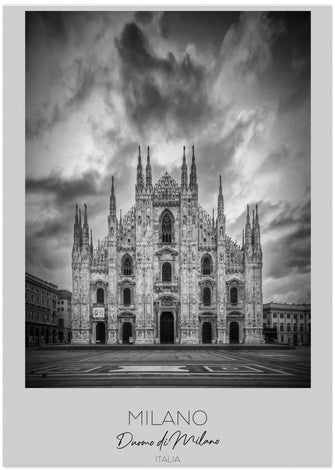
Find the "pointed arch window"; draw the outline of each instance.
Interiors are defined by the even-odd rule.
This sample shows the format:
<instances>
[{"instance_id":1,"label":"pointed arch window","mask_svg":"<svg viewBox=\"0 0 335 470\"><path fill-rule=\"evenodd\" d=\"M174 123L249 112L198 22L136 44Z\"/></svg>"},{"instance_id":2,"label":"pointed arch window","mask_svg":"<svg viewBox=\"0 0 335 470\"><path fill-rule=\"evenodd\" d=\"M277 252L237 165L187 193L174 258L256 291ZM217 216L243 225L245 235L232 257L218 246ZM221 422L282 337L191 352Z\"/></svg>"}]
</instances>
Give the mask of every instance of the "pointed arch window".
<instances>
[{"instance_id":1,"label":"pointed arch window","mask_svg":"<svg viewBox=\"0 0 335 470\"><path fill-rule=\"evenodd\" d=\"M202 274L205 275L210 275L211 273L211 260L209 256L207 255L205 256L204 256L202 264Z\"/></svg>"},{"instance_id":2,"label":"pointed arch window","mask_svg":"<svg viewBox=\"0 0 335 470\"><path fill-rule=\"evenodd\" d=\"M170 263L169 262L165 262L162 266L162 281L165 282L171 282L172 278L172 267Z\"/></svg>"},{"instance_id":3,"label":"pointed arch window","mask_svg":"<svg viewBox=\"0 0 335 470\"><path fill-rule=\"evenodd\" d=\"M129 306L131 303L131 293L129 288L125 288L123 292L123 302L125 306Z\"/></svg>"},{"instance_id":4,"label":"pointed arch window","mask_svg":"<svg viewBox=\"0 0 335 470\"><path fill-rule=\"evenodd\" d=\"M126 256L125 256L123 260L123 264L122 269L123 275L130 276L132 275L132 261L130 256L128 255Z\"/></svg>"},{"instance_id":5,"label":"pointed arch window","mask_svg":"<svg viewBox=\"0 0 335 470\"><path fill-rule=\"evenodd\" d=\"M230 300L231 304L237 304L238 302L238 292L236 287L232 287L230 291Z\"/></svg>"},{"instance_id":6,"label":"pointed arch window","mask_svg":"<svg viewBox=\"0 0 335 470\"><path fill-rule=\"evenodd\" d=\"M102 288L98 288L97 291L97 303L104 303L104 290Z\"/></svg>"},{"instance_id":7,"label":"pointed arch window","mask_svg":"<svg viewBox=\"0 0 335 470\"><path fill-rule=\"evenodd\" d=\"M161 224L161 241L164 243L171 243L172 241L172 233L173 227L172 218L169 212L165 212L162 219Z\"/></svg>"},{"instance_id":8,"label":"pointed arch window","mask_svg":"<svg viewBox=\"0 0 335 470\"><path fill-rule=\"evenodd\" d=\"M205 287L203 291L203 303L205 306L209 306L211 303L211 291L209 287Z\"/></svg>"}]
</instances>

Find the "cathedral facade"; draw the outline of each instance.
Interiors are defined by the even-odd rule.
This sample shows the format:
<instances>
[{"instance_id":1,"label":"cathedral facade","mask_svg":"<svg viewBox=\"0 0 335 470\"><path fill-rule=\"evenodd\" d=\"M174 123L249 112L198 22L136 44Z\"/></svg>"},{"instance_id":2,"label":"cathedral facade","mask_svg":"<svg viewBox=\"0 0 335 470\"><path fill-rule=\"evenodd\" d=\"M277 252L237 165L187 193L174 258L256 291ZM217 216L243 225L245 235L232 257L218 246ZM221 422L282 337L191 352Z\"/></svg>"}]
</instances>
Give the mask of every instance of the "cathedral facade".
<instances>
[{"instance_id":1,"label":"cathedral facade","mask_svg":"<svg viewBox=\"0 0 335 470\"><path fill-rule=\"evenodd\" d=\"M167 172L153 185L149 149L144 173L139 147L135 193L135 205L123 216L118 217L113 177L111 188L107 236L94 247L89 229L86 203L83 214L76 208L72 261L73 296L72 301L72 342L85 344L94 343L125 344L184 344L263 343L262 254L257 205L251 216L247 205L245 228L242 233L242 245L233 241L226 233L226 220L220 175L216 217L207 213L199 204L197 171L193 146L189 179L184 146L180 185Z\"/></svg>"}]
</instances>

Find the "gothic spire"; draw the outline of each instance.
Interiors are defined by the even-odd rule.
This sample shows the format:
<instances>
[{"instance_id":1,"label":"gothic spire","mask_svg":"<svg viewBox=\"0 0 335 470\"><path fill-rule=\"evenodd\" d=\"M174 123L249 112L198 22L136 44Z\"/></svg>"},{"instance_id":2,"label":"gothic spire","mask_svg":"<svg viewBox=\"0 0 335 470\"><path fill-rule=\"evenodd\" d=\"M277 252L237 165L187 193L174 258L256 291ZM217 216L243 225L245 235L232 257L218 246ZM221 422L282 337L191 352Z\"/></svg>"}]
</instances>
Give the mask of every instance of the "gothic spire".
<instances>
[{"instance_id":1,"label":"gothic spire","mask_svg":"<svg viewBox=\"0 0 335 470\"><path fill-rule=\"evenodd\" d=\"M247 206L247 212L245 230L245 248L247 249L252 246L252 230L250 222L250 216L249 207L249 203Z\"/></svg>"},{"instance_id":2,"label":"gothic spire","mask_svg":"<svg viewBox=\"0 0 335 470\"><path fill-rule=\"evenodd\" d=\"M143 172L141 158L141 149L139 145L138 150L138 155L137 174L137 179L136 190L138 191L142 191L144 184Z\"/></svg>"},{"instance_id":3,"label":"gothic spire","mask_svg":"<svg viewBox=\"0 0 335 470\"><path fill-rule=\"evenodd\" d=\"M78 225L78 206L76 203L76 207L75 222L75 226L77 229Z\"/></svg>"},{"instance_id":4,"label":"gothic spire","mask_svg":"<svg viewBox=\"0 0 335 470\"><path fill-rule=\"evenodd\" d=\"M116 200L115 195L114 180L114 176L112 176L111 192L110 201L110 215L115 217L116 215Z\"/></svg>"},{"instance_id":5,"label":"gothic spire","mask_svg":"<svg viewBox=\"0 0 335 470\"><path fill-rule=\"evenodd\" d=\"M185 146L183 146L183 161L182 165L181 182L181 189L183 190L187 190L187 168L185 150Z\"/></svg>"},{"instance_id":6,"label":"gothic spire","mask_svg":"<svg viewBox=\"0 0 335 470\"><path fill-rule=\"evenodd\" d=\"M246 226L250 226L250 219L249 208L249 204L247 204L247 215L246 222Z\"/></svg>"},{"instance_id":7,"label":"gothic spire","mask_svg":"<svg viewBox=\"0 0 335 470\"><path fill-rule=\"evenodd\" d=\"M190 188L192 191L196 191L197 189L197 173L195 159L194 148L194 144L192 147L192 161L190 175Z\"/></svg>"},{"instance_id":8,"label":"gothic spire","mask_svg":"<svg viewBox=\"0 0 335 470\"><path fill-rule=\"evenodd\" d=\"M78 238L78 244L81 245L82 241L82 222L81 215L81 211L79 208L78 224L77 228Z\"/></svg>"},{"instance_id":9,"label":"gothic spire","mask_svg":"<svg viewBox=\"0 0 335 470\"><path fill-rule=\"evenodd\" d=\"M85 202L84 204L84 218L83 227L89 226L88 225L87 216L87 206Z\"/></svg>"},{"instance_id":10,"label":"gothic spire","mask_svg":"<svg viewBox=\"0 0 335 470\"><path fill-rule=\"evenodd\" d=\"M89 229L87 215L87 206L85 202L84 205L84 217L82 231L82 240L83 244L87 246L89 243Z\"/></svg>"},{"instance_id":11,"label":"gothic spire","mask_svg":"<svg viewBox=\"0 0 335 470\"><path fill-rule=\"evenodd\" d=\"M256 203L256 208L255 221L253 229L254 243L255 248L257 249L261 249L260 233L260 229L258 213L258 207Z\"/></svg>"},{"instance_id":12,"label":"gothic spire","mask_svg":"<svg viewBox=\"0 0 335 470\"><path fill-rule=\"evenodd\" d=\"M224 202L222 190L222 178L220 174L219 176L219 186L218 205L218 218L223 218L224 214Z\"/></svg>"},{"instance_id":13,"label":"gothic spire","mask_svg":"<svg viewBox=\"0 0 335 470\"><path fill-rule=\"evenodd\" d=\"M146 174L146 189L149 190L147 189L151 190L152 188L152 173L150 159L150 148L148 145L147 150L147 155Z\"/></svg>"},{"instance_id":14,"label":"gothic spire","mask_svg":"<svg viewBox=\"0 0 335 470\"><path fill-rule=\"evenodd\" d=\"M76 250L80 244L80 232L78 214L78 205L76 205L76 209L74 227L74 236L73 249Z\"/></svg>"}]
</instances>

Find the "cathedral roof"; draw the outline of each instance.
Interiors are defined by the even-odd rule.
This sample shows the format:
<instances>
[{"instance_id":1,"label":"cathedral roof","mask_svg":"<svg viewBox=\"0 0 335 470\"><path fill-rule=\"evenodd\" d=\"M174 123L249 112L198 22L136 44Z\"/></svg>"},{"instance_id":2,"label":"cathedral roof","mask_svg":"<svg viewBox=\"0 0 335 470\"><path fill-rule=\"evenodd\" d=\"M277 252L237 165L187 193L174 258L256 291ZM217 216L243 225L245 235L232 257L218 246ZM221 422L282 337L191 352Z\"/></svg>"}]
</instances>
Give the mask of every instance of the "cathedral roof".
<instances>
[{"instance_id":1,"label":"cathedral roof","mask_svg":"<svg viewBox=\"0 0 335 470\"><path fill-rule=\"evenodd\" d=\"M164 174L158 181L154 186L153 191L153 205L162 205L169 206L178 205L180 200L180 187L174 179L166 172Z\"/></svg>"}]
</instances>

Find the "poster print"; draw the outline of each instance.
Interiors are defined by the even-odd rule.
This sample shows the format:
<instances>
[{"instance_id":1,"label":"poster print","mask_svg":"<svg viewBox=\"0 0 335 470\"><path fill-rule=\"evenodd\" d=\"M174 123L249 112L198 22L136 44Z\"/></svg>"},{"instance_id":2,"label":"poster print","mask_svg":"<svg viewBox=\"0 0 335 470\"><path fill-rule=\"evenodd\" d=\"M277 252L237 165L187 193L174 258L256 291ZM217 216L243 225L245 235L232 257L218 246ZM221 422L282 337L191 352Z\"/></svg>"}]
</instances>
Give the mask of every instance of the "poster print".
<instances>
[{"instance_id":1,"label":"poster print","mask_svg":"<svg viewBox=\"0 0 335 470\"><path fill-rule=\"evenodd\" d=\"M311 11L26 11L25 15L26 167L25 389L108 390L111 398L120 387L133 394L134 388L161 390L164 398L168 390L213 389L284 389L311 390L311 339L312 333L311 284ZM123 415L109 439L118 464L129 463L129 456L149 457L150 464L187 464L189 456L213 455L215 465L226 440L214 425L213 412L202 406L178 406L165 398L158 408L121 400Z\"/></svg>"}]
</instances>

